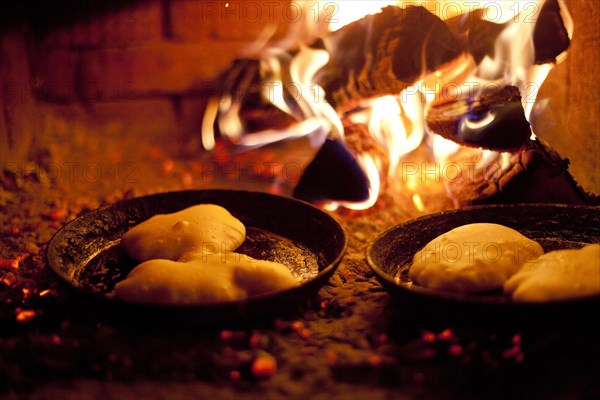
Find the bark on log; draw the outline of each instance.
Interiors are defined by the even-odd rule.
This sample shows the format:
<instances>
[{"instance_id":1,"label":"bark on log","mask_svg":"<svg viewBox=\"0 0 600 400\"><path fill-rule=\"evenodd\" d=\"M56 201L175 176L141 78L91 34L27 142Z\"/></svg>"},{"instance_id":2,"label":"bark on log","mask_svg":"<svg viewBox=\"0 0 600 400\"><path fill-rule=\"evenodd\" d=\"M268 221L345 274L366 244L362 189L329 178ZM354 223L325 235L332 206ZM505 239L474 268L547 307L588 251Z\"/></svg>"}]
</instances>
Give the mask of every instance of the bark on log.
<instances>
[{"instance_id":1,"label":"bark on log","mask_svg":"<svg viewBox=\"0 0 600 400\"><path fill-rule=\"evenodd\" d=\"M463 48L467 49L474 59L476 64L479 64L485 56L494 57L495 42L500 34L506 27L506 23L500 24L488 21L483 18L485 10L479 9L469 13L463 14L445 21L448 26Z\"/></svg>"},{"instance_id":2,"label":"bark on log","mask_svg":"<svg viewBox=\"0 0 600 400\"><path fill-rule=\"evenodd\" d=\"M317 75L316 80L326 91L328 100L339 109L349 109L361 100L389 94L399 94L402 90L411 85L424 73L436 70L443 64L452 60L459 56L463 49L446 24L424 8L411 6L405 9L391 6L383 9L380 13L367 16L340 29L324 40L325 46L331 55L331 60Z\"/></svg>"},{"instance_id":3,"label":"bark on log","mask_svg":"<svg viewBox=\"0 0 600 400\"><path fill-rule=\"evenodd\" d=\"M485 148L502 151L513 151L523 146L531 135L530 125L526 119L522 105L519 90L515 87L508 86L499 90L488 90L475 97L468 93L463 97L446 101L441 101L434 103L428 108L426 120L427 126L430 131L462 145Z\"/></svg>"},{"instance_id":4,"label":"bark on log","mask_svg":"<svg viewBox=\"0 0 600 400\"><path fill-rule=\"evenodd\" d=\"M535 140L529 140L524 148L510 155L510 159L507 166L503 166L501 160L486 161L481 160L480 153L474 149L464 148L446 161L462 167L461 173L445 180L448 191L457 206L463 206L498 203L554 203L598 205L600 198L594 195L586 193L577 183L568 171L569 159L564 159L545 142L539 138Z\"/></svg>"},{"instance_id":5,"label":"bark on log","mask_svg":"<svg viewBox=\"0 0 600 400\"><path fill-rule=\"evenodd\" d=\"M534 64L544 64L550 62L555 62L558 56L569 48L570 41L561 12L560 4L555 0L546 0L536 19L532 18L532 6L537 7L537 5L526 6L524 11L515 16L514 20L524 24L536 23L533 33L533 43L535 51ZM445 21L448 26L459 42L473 57L478 65L485 56L495 57L495 43L502 31L510 24L512 20L499 24L484 19L485 11L480 8Z\"/></svg>"},{"instance_id":6,"label":"bark on log","mask_svg":"<svg viewBox=\"0 0 600 400\"><path fill-rule=\"evenodd\" d=\"M570 39L562 18L560 5L557 0L547 0L542 7L534 28L533 39L535 51L535 64L542 64L550 62L555 62L557 57L562 53L567 50L570 45Z\"/></svg>"}]
</instances>

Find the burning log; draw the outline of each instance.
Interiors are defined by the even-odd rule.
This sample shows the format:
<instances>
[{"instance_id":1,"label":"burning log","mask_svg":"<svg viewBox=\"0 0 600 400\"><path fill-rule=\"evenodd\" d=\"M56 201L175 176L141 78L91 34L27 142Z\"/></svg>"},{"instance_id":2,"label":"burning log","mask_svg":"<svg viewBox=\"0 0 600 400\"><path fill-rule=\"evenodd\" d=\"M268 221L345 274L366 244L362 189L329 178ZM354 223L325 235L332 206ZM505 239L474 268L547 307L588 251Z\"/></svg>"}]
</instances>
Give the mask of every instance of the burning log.
<instances>
[{"instance_id":1,"label":"burning log","mask_svg":"<svg viewBox=\"0 0 600 400\"><path fill-rule=\"evenodd\" d=\"M327 101L341 113L370 98L399 93L427 73L435 71L458 58L460 54L469 53L477 64L486 56L494 57L495 44L502 31L507 27L507 23L497 24L483 19L483 9L443 21L424 8L411 6L406 8L390 6L382 9L380 13L369 15L338 30L312 44L313 48L326 49L331 59L319 71L314 79L325 91ZM282 51L276 56L278 65L276 75L264 70L265 60L247 58L236 60L232 66L221 78L221 99L229 99L219 109L214 123L216 130L228 137L234 137L240 134L289 126L303 117L300 112L292 115L274 103L270 85L280 85L283 93L283 103L293 111L297 111L297 83L290 77L290 65L298 50ZM554 0L546 2L539 13L533 37L537 64L553 61L569 47L570 40L562 18L559 3ZM239 131L232 134L218 119L231 117L235 112L238 123L232 125ZM522 19L528 16L521 14L515 17Z\"/></svg>"},{"instance_id":2,"label":"burning log","mask_svg":"<svg viewBox=\"0 0 600 400\"><path fill-rule=\"evenodd\" d=\"M451 166L459 172L450 177L443 177L449 192L458 206L492 203L512 203L527 202L585 204L591 204L598 200L584 192L568 171L569 160L564 159L545 142L538 138L531 138L531 129L525 117L518 89L510 86L499 90L485 92L477 97L447 102L433 103L427 116L427 126L430 131L465 146L442 162ZM505 153L485 152L480 148L506 152Z\"/></svg>"},{"instance_id":3,"label":"burning log","mask_svg":"<svg viewBox=\"0 0 600 400\"><path fill-rule=\"evenodd\" d=\"M531 128L525 116L519 91L516 87L508 86L499 90L488 90L474 98L469 95L456 100L442 101L432 104L428 110L426 121L429 130L459 144L468 146L479 147L503 151L513 151L523 146L531 135Z\"/></svg>"},{"instance_id":4,"label":"burning log","mask_svg":"<svg viewBox=\"0 0 600 400\"><path fill-rule=\"evenodd\" d=\"M405 8L390 6L382 9L380 13L369 15L338 30L312 44L313 48L325 48L331 59L319 71L313 80L325 90L327 100L341 113L370 98L399 93L420 79L424 74L438 70L465 53L469 53L477 64L486 56L493 57L498 37L508 24L497 24L483 19L484 11L479 9L444 22L423 7L410 6ZM221 84L221 99L228 99L227 105L220 106L215 123L217 131L228 131L218 120L222 117L230 118L236 112L239 123L234 125L244 133L288 126L298 120L298 115L291 115L273 102L269 85L280 84L286 106L292 109L297 108L296 99L297 84L291 79L289 70L291 61L298 53L297 49L286 52L282 50L276 57L279 64L276 77L264 71L264 60L247 58L236 60L232 66L219 80ZM570 39L562 17L559 3L555 0L545 2L539 13L533 34L533 43L535 50L535 65L553 61L569 47ZM229 137L235 136L241 133L220 132ZM515 18L522 19L529 17L522 13Z\"/></svg>"},{"instance_id":5,"label":"burning log","mask_svg":"<svg viewBox=\"0 0 600 400\"><path fill-rule=\"evenodd\" d=\"M600 204L598 197L585 192L568 171L569 159L564 159L543 140L535 139L527 142L523 148L513 153L504 153L508 157L485 161L475 149L463 148L445 162L460 167L460 173L443 180L457 207L482 204L505 203L557 203L595 205Z\"/></svg>"},{"instance_id":6,"label":"burning log","mask_svg":"<svg viewBox=\"0 0 600 400\"><path fill-rule=\"evenodd\" d=\"M535 51L535 64L541 64L551 62L556 62L557 57L562 53L567 50L570 45L570 39L561 14L560 5L557 0L548 0L543 5L538 18L533 34L533 40Z\"/></svg>"},{"instance_id":7,"label":"burning log","mask_svg":"<svg viewBox=\"0 0 600 400\"><path fill-rule=\"evenodd\" d=\"M404 9L390 6L384 8L380 13L367 16L340 29L324 40L324 44L331 56L331 61L316 75L316 80L326 91L328 100L338 109L348 109L361 100L391 94L399 94L402 90L415 83L422 74L434 71L458 57L463 49L446 24L424 8L411 6Z\"/></svg>"},{"instance_id":8,"label":"burning log","mask_svg":"<svg viewBox=\"0 0 600 400\"><path fill-rule=\"evenodd\" d=\"M493 58L495 54L495 47L497 39L507 26L509 22L499 23L491 22L483 18L485 13L483 9L477 9L470 12L444 21L448 26L462 47L472 55L478 65L485 56ZM548 0L543 5L537 17L532 39L535 52L534 63L538 65L556 61L557 57L570 47L570 39L561 12L560 5L557 0ZM518 13L514 19L530 22L531 18L531 11Z\"/></svg>"},{"instance_id":9,"label":"burning log","mask_svg":"<svg viewBox=\"0 0 600 400\"><path fill-rule=\"evenodd\" d=\"M532 132L521 101L520 88L532 102L527 83L535 74L535 65L556 62L570 44L568 21L558 1L549 0L533 14L529 11L514 16L514 20L498 23L486 21L484 9L443 21L423 7L385 7L378 14L368 15L315 41L292 50L277 48L268 49L257 59L239 59L222 77L220 98L209 101L211 112L206 112L203 127L203 138L217 132L234 144L252 147L283 140L308 136L312 147L322 146L304 172L294 192L295 197L314 202L333 201L364 202L370 198L376 173L366 170L365 159L379 169L379 177L387 177L386 171L394 168L405 151L390 150L396 140L390 135L371 131L363 118L359 124L349 116L375 105L374 99L389 95L400 96L403 91L423 81L412 113L401 112L403 129L398 134L408 137L413 131L422 131L422 122L430 132L470 148L480 157L482 148L508 152L510 162L498 168L498 179L489 179L481 170L470 179L453 181L449 190L460 204L472 204L504 198L538 201L590 202L589 198L575 182L567 170L568 161L563 160L545 143L530 139ZM483 90L451 97L451 91L463 89L469 76L479 83L488 83ZM324 89L324 96L311 96L313 88ZM552 181L557 193L539 186ZM514 48L511 41L515 35L524 37ZM430 93L447 100L431 101ZM206 148L214 147L214 140L208 137ZM524 192L518 195L512 194L520 184ZM537 19L535 26L527 24L532 15ZM469 148L462 148L459 155L471 154ZM421 99L428 102L424 115ZM528 182L540 178L539 185Z\"/></svg>"},{"instance_id":10,"label":"burning log","mask_svg":"<svg viewBox=\"0 0 600 400\"><path fill-rule=\"evenodd\" d=\"M488 21L483 18L485 12L481 8L469 13L461 15L446 21L445 22L448 26L463 48L467 49L478 65L485 56L493 57L494 53L495 42L500 34L506 27L506 23L501 24Z\"/></svg>"},{"instance_id":11,"label":"burning log","mask_svg":"<svg viewBox=\"0 0 600 400\"><path fill-rule=\"evenodd\" d=\"M341 113L370 98L391 94L399 94L402 90L415 83L423 74L437 70L444 64L457 58L464 50L445 23L423 7L391 7L385 7L379 14L369 15L334 32L330 36L316 41L310 46L315 49L326 49L330 57L329 62L314 76L314 81L325 90L326 100ZM281 87L286 106L292 109L297 108L297 84L290 77L290 62L299 55L297 49L286 52L281 52L275 57L278 65L276 74L261 70L261 59L239 59L220 77L222 98L227 98L240 105L228 108L239 112L240 121L245 133L255 132L262 129L273 128L274 121L280 127L294 122L297 118L285 113L273 104L273 88ZM221 116L232 115L221 108ZM217 130L221 128L217 122Z\"/></svg>"}]
</instances>

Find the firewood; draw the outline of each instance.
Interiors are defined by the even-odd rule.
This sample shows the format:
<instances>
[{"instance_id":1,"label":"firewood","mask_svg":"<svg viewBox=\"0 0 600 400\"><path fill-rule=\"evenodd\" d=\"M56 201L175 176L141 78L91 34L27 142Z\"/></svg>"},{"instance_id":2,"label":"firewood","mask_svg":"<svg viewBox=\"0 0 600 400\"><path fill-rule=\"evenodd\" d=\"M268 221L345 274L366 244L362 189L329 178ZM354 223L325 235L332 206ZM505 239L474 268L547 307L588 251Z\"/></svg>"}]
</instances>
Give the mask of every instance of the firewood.
<instances>
[{"instance_id":1,"label":"firewood","mask_svg":"<svg viewBox=\"0 0 600 400\"><path fill-rule=\"evenodd\" d=\"M535 51L534 64L544 64L550 62L555 62L558 56L570 47L570 40L561 12L560 4L555 0L546 0L534 21L532 17L532 12L537 5L533 4L526 6L525 10L516 15L513 19L503 23L497 23L483 19L485 13L483 9L477 9L444 21L448 26L459 42L473 57L478 65L485 56L495 58L495 43L501 33L513 21L528 24L535 23L532 39Z\"/></svg>"},{"instance_id":2,"label":"firewood","mask_svg":"<svg viewBox=\"0 0 600 400\"><path fill-rule=\"evenodd\" d=\"M483 19L483 9L443 21L423 7L411 6L404 8L390 6L382 9L380 13L366 16L312 43L310 47L326 49L330 55L330 60L317 74L315 80L325 91L327 100L342 114L370 98L392 94L397 94L420 79L427 73L432 72L457 59L461 54L469 53L477 64L486 56L493 57L496 39L509 23L497 24ZM273 77L264 76L260 68L260 59L243 58L235 61L230 69L219 78L222 98L229 96L233 101L229 109L238 109L241 124L245 133L288 126L298 120L298 116L291 116L274 105L264 94L264 86L273 83ZM533 38L537 64L553 61L569 46L570 42L560 11L560 6L556 0L549 0L544 5L538 16ZM294 98L298 93L288 93L286 88L294 86L289 73L290 62L299 52L295 49L290 49L285 57L281 58L281 76L286 104L292 109L297 107ZM523 136L518 135L513 138L508 138L504 148L517 147ZM469 143L455 136L441 134L464 145ZM523 12L515 18L523 19L529 15ZM524 127L522 119L515 114L515 118ZM228 113L222 109L217 117ZM516 114L519 108L511 107ZM214 125L219 132L219 122Z\"/></svg>"},{"instance_id":3,"label":"firewood","mask_svg":"<svg viewBox=\"0 0 600 400\"><path fill-rule=\"evenodd\" d=\"M474 149L464 147L448 159L445 163L454 163L454 169L461 172L444 178L448 191L457 206L499 203L557 203L598 205L600 198L585 192L568 171L569 160L563 158L544 141L538 138L527 142L523 148L511 154L506 166L501 159L487 160L482 159L481 153Z\"/></svg>"},{"instance_id":4,"label":"firewood","mask_svg":"<svg viewBox=\"0 0 600 400\"><path fill-rule=\"evenodd\" d=\"M534 30L533 37L535 52L535 64L542 64L550 62L555 62L557 57L562 53L567 50L570 45L570 39L563 20L561 13L560 5L557 0L547 0L544 4L538 16Z\"/></svg>"},{"instance_id":5,"label":"firewood","mask_svg":"<svg viewBox=\"0 0 600 400\"><path fill-rule=\"evenodd\" d=\"M422 7L399 8L390 6L383 9L380 13L367 16L311 44L311 48L325 48L330 54L331 59L317 74L314 81L325 89L326 99L341 113L367 99L389 94L397 94L420 78L423 73L434 71L443 64L455 59L462 52L462 48L448 27L437 17ZM265 76L260 70L260 60L247 58L236 60L220 78L221 98L229 97L239 105L240 119L246 133L276 127L271 124L275 121L278 128L292 123L297 119L288 115L275 106L262 93L265 85L274 83L274 77ZM299 54L297 50L290 49L287 57L282 57L281 76L286 104L291 108L297 107L293 98L298 94L287 93L286 88L295 87L290 78L289 67L291 59ZM217 132L220 126L216 123Z\"/></svg>"},{"instance_id":6,"label":"firewood","mask_svg":"<svg viewBox=\"0 0 600 400\"><path fill-rule=\"evenodd\" d=\"M428 109L426 120L428 129L433 132L462 145L505 151L515 150L523 146L531 135L531 128L525 116L519 91L516 87L509 86L498 90L488 90L476 96L467 93L459 98L435 102Z\"/></svg>"},{"instance_id":7,"label":"firewood","mask_svg":"<svg viewBox=\"0 0 600 400\"><path fill-rule=\"evenodd\" d=\"M472 56L478 65L485 56L494 57L495 43L499 35L506 28L507 23L500 24L488 21L483 19L484 13L484 9L478 9L470 13L463 14L445 21L448 26L463 48L465 48Z\"/></svg>"},{"instance_id":8,"label":"firewood","mask_svg":"<svg viewBox=\"0 0 600 400\"><path fill-rule=\"evenodd\" d=\"M411 6L404 9L391 6L383 9L380 13L367 16L340 29L324 40L325 45L331 56L329 63L317 74L316 81L325 89L328 101L339 110L349 109L364 99L390 94L399 94L402 90L415 83L423 73L434 71L443 64L457 58L463 50L461 46L444 22L424 8Z\"/></svg>"}]
</instances>

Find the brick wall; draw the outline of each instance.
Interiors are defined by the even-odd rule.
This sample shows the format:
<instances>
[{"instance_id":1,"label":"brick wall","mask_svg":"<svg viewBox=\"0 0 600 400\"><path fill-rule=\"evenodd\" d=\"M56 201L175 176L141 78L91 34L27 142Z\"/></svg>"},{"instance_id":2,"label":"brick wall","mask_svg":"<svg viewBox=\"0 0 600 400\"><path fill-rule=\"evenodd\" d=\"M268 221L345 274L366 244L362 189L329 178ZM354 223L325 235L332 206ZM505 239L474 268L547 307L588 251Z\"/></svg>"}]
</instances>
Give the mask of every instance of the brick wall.
<instances>
[{"instance_id":1,"label":"brick wall","mask_svg":"<svg viewBox=\"0 0 600 400\"><path fill-rule=\"evenodd\" d=\"M121 5L119 1L100 10L87 9L85 15L61 15L60 22L40 27L33 23L27 22L0 37L7 38L0 50L0 72L4 90L2 108L7 111L0 120L3 160L27 157L28 143L47 148L66 137L77 138L87 135L114 135L143 137L147 142L164 143L167 136L170 143L184 145L199 133L203 103L219 73L225 69L238 54L248 48L266 30L272 30L274 39L281 38L297 16L297 6L285 0L269 1L231 1L145 0ZM43 128L23 127L22 121L33 120ZM24 92L25 100L14 100L10 91ZM5 114L10 114L11 121L6 121Z\"/></svg>"},{"instance_id":2,"label":"brick wall","mask_svg":"<svg viewBox=\"0 0 600 400\"><path fill-rule=\"evenodd\" d=\"M0 161L5 162L20 161L26 159L29 153L29 146L35 136L42 128L42 119L31 89L27 46L24 35L19 32L9 32L0 36Z\"/></svg>"},{"instance_id":3,"label":"brick wall","mask_svg":"<svg viewBox=\"0 0 600 400\"><path fill-rule=\"evenodd\" d=\"M220 1L151 0L121 9L106 12L90 20L76 22L71 26L62 27L50 32L39 41L33 78L36 83L35 89L48 98L62 99L74 95L77 101L90 102L140 98L161 95L176 95L201 92L205 82L213 78L228 65L238 53L249 46L271 22L278 28L275 37L280 37L286 31L280 8L284 2Z\"/></svg>"}]
</instances>

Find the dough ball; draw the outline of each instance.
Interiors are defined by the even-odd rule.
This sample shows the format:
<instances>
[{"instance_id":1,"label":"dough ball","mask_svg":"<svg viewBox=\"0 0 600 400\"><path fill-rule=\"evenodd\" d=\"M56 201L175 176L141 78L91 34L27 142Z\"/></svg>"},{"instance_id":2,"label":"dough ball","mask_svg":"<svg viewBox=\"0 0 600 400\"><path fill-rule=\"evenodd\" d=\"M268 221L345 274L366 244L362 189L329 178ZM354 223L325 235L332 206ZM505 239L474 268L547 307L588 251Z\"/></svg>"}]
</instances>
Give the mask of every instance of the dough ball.
<instances>
[{"instance_id":1,"label":"dough ball","mask_svg":"<svg viewBox=\"0 0 600 400\"><path fill-rule=\"evenodd\" d=\"M546 253L537 259L526 262L518 273L511 277L504 285L505 292L512 295L513 299L517 301L527 301L540 302L552 300L567 299L595 295L600 295L600 244L593 244L577 250L559 250Z\"/></svg>"},{"instance_id":2,"label":"dough ball","mask_svg":"<svg viewBox=\"0 0 600 400\"><path fill-rule=\"evenodd\" d=\"M184 262L159 259L143 262L133 269L124 280L117 283L115 287L115 296L128 301L150 304L174 304L179 305L202 304L238 300L251 296L296 286L298 283L287 267L282 264L259 260L237 253L222 253L218 254L206 254L199 258Z\"/></svg>"},{"instance_id":3,"label":"dough ball","mask_svg":"<svg viewBox=\"0 0 600 400\"><path fill-rule=\"evenodd\" d=\"M545 252L537 242L529 239L513 229L498 224L486 223L477 223L460 226L439 236L431 241L413 257L413 263L409 271L409 277L416 284L434 289L460 293L467 293L487 291L502 288L505 281L511 276L516 273L524 262L536 258Z\"/></svg>"},{"instance_id":4,"label":"dough ball","mask_svg":"<svg viewBox=\"0 0 600 400\"><path fill-rule=\"evenodd\" d=\"M245 239L246 230L241 221L234 217L223 207L212 204L201 204L170 214L158 214L132 228L123 235L121 243L126 252L134 259L140 261L155 259L178 260L185 252L210 253L215 253L235 250Z\"/></svg>"}]
</instances>

